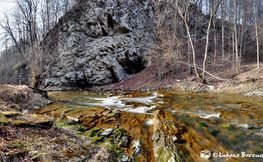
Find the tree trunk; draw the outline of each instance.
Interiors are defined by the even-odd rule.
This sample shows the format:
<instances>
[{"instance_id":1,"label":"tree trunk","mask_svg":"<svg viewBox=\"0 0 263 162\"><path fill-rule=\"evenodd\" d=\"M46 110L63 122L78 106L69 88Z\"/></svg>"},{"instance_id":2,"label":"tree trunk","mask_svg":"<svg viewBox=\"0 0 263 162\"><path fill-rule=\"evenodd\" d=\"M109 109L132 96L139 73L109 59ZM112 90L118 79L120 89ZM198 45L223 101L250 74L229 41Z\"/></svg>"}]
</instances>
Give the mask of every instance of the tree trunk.
<instances>
[{"instance_id":1,"label":"tree trunk","mask_svg":"<svg viewBox=\"0 0 263 162\"><path fill-rule=\"evenodd\" d=\"M215 50L214 53L214 61L213 68L215 68L216 64L217 48L217 44L216 35L216 29L215 22L215 18L213 19L214 31L214 47L215 45L214 50Z\"/></svg>"},{"instance_id":2,"label":"tree trunk","mask_svg":"<svg viewBox=\"0 0 263 162\"><path fill-rule=\"evenodd\" d=\"M50 15L49 4L49 0L46 0L46 8L47 12L46 10L47 14L46 12L47 16L47 24L46 22L47 26L47 31L51 30L50 29Z\"/></svg>"},{"instance_id":3,"label":"tree trunk","mask_svg":"<svg viewBox=\"0 0 263 162\"><path fill-rule=\"evenodd\" d=\"M224 58L225 60L224 56L225 58L224 54L225 55L224 51L225 53L224 48L224 41L225 43L224 36L224 19L225 13L224 15L225 9L225 0L222 0L221 9L222 16L221 14L222 18L221 16L222 26L222 49L221 47L222 55L222 64L224 64Z\"/></svg>"},{"instance_id":4,"label":"tree trunk","mask_svg":"<svg viewBox=\"0 0 263 162\"><path fill-rule=\"evenodd\" d=\"M257 16L257 12L258 4L257 0L254 0L254 7L255 19L255 23L256 37L257 51L257 68L260 68L260 63L259 60L260 62L259 57L259 40L258 33L257 18L258 20Z\"/></svg>"},{"instance_id":5,"label":"tree trunk","mask_svg":"<svg viewBox=\"0 0 263 162\"><path fill-rule=\"evenodd\" d=\"M235 16L234 21L234 27L235 39L234 37L235 43L235 50L236 58L235 60L236 64L237 72L240 73L240 65L238 51L238 44L237 29L237 0L234 0L234 8L235 14L234 18Z\"/></svg>"},{"instance_id":6,"label":"tree trunk","mask_svg":"<svg viewBox=\"0 0 263 162\"><path fill-rule=\"evenodd\" d=\"M191 56L190 52L191 48L190 50L191 46L190 48L190 42L189 37L187 43L188 41L188 65L189 63L188 67L189 75L193 74L192 73L191 66L190 67L191 61Z\"/></svg>"},{"instance_id":7,"label":"tree trunk","mask_svg":"<svg viewBox=\"0 0 263 162\"><path fill-rule=\"evenodd\" d=\"M215 7L216 8L211 9L211 14L207 30L206 42L205 53L203 64L203 71L202 76L203 82L205 82L205 78L206 64L207 56L208 52L209 38L209 34L212 21L213 20L216 13L221 2L221 0L219 0Z\"/></svg>"},{"instance_id":8,"label":"tree trunk","mask_svg":"<svg viewBox=\"0 0 263 162\"><path fill-rule=\"evenodd\" d=\"M234 37L235 39L234 35L234 31L232 31L232 63L234 68L235 66L235 40Z\"/></svg>"},{"instance_id":9,"label":"tree trunk","mask_svg":"<svg viewBox=\"0 0 263 162\"><path fill-rule=\"evenodd\" d=\"M192 50L193 61L195 73L197 77L201 82L203 81L201 77L199 75L197 71L196 64L195 55L195 51L192 38L191 35L189 26L186 18L188 10L188 7L190 6L186 6L186 11L184 17L183 14L179 6L179 4L178 0L177 0L175 5L176 5L178 12L179 15L183 20L186 27L187 34L189 39Z\"/></svg>"},{"instance_id":10,"label":"tree trunk","mask_svg":"<svg viewBox=\"0 0 263 162\"><path fill-rule=\"evenodd\" d=\"M33 81L32 86L33 88L37 88L38 89L40 85L40 75L34 75L33 77Z\"/></svg>"}]
</instances>

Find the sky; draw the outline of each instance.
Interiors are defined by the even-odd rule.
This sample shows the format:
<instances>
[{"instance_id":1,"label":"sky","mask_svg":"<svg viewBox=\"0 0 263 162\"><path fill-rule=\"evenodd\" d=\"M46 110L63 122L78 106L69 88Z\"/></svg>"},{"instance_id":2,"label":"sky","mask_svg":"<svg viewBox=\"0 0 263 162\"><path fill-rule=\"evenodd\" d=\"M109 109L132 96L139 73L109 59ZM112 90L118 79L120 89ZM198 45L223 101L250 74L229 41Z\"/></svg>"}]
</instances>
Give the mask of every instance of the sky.
<instances>
[{"instance_id":1,"label":"sky","mask_svg":"<svg viewBox=\"0 0 263 162\"><path fill-rule=\"evenodd\" d=\"M10 12L15 5L15 0L0 0L0 23L3 18L4 18L4 14L2 13L8 13L6 14L10 13ZM0 51L4 50L4 47L3 42L4 41L0 40ZM0 28L0 37L2 37L1 33L3 33L3 31L1 27Z\"/></svg>"}]
</instances>

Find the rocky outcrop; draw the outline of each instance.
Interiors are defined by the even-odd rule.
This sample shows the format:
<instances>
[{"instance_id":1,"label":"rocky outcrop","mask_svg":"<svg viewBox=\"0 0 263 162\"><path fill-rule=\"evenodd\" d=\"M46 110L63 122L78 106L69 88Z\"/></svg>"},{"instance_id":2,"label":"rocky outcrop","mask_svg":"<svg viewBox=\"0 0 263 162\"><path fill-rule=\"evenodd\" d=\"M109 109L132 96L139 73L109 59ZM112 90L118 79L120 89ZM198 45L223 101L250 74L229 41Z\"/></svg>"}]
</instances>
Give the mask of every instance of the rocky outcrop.
<instances>
[{"instance_id":1,"label":"rocky outcrop","mask_svg":"<svg viewBox=\"0 0 263 162\"><path fill-rule=\"evenodd\" d=\"M153 115L155 116L154 120L153 131L152 139L153 143L153 151L155 159L155 161L159 162L166 161L172 162L183 161L186 159L180 155L178 148L175 143L179 141L179 140L177 136L184 131L183 130L182 128L177 126L178 122L174 120L164 119L163 118L163 111L158 111Z\"/></svg>"},{"instance_id":2,"label":"rocky outcrop","mask_svg":"<svg viewBox=\"0 0 263 162\"><path fill-rule=\"evenodd\" d=\"M118 0L92 0L86 1L82 0L70 11L63 17L61 18L59 23L56 27L60 28L57 38L58 42L57 47L58 56L56 64L52 68L45 81L45 87L50 90L70 89L80 87L87 87L93 85L102 85L120 81L130 75L140 71L146 66L142 59L142 55L150 50L151 45L153 42L153 35L151 32L153 25L152 21L153 11L150 0L130 0L126 1Z\"/></svg>"}]
</instances>

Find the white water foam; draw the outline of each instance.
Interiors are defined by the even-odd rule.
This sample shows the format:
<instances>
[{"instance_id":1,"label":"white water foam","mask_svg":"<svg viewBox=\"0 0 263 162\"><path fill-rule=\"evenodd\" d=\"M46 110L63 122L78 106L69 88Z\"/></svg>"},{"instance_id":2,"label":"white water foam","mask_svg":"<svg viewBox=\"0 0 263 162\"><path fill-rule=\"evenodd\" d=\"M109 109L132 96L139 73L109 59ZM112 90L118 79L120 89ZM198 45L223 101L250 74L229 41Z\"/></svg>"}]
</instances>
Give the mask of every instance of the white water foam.
<instances>
[{"instance_id":1,"label":"white water foam","mask_svg":"<svg viewBox=\"0 0 263 162\"><path fill-rule=\"evenodd\" d=\"M100 98L93 98L93 99L101 101L100 103L90 103L91 105L100 106L106 106L104 107L108 106L121 107L125 107L125 105L119 98L119 96L112 96L114 97Z\"/></svg>"},{"instance_id":2,"label":"white water foam","mask_svg":"<svg viewBox=\"0 0 263 162\"><path fill-rule=\"evenodd\" d=\"M154 124L154 120L156 119L150 119L144 122L144 124L148 126L153 125Z\"/></svg>"},{"instance_id":3,"label":"white water foam","mask_svg":"<svg viewBox=\"0 0 263 162\"><path fill-rule=\"evenodd\" d=\"M157 107L155 106L148 107L144 106L141 106L136 108L127 107L129 108L119 109L120 111L124 111L134 113L141 113L146 114L150 114L152 113L147 113L147 111L151 110Z\"/></svg>"},{"instance_id":4,"label":"white water foam","mask_svg":"<svg viewBox=\"0 0 263 162\"><path fill-rule=\"evenodd\" d=\"M220 113L207 113L203 111L199 110L199 117L202 118L208 119L209 118L220 118Z\"/></svg>"},{"instance_id":5,"label":"white water foam","mask_svg":"<svg viewBox=\"0 0 263 162\"><path fill-rule=\"evenodd\" d=\"M248 129L250 127L249 124L237 124L238 127L240 127Z\"/></svg>"},{"instance_id":6,"label":"white water foam","mask_svg":"<svg viewBox=\"0 0 263 162\"><path fill-rule=\"evenodd\" d=\"M124 98L122 99L128 102L134 102L143 103L149 105L147 104L154 102L152 100L156 98L157 96L157 92L155 92L154 91L153 96L143 97L129 98Z\"/></svg>"},{"instance_id":7,"label":"white water foam","mask_svg":"<svg viewBox=\"0 0 263 162\"><path fill-rule=\"evenodd\" d=\"M147 105L148 105L151 103L153 103L153 98L154 100L157 96L157 92L155 92L154 91L153 96L144 97L128 98L120 98L120 96L116 96L104 98L91 98L100 101L100 103L90 103L90 105L99 106L109 107L113 107L121 111L124 111L134 113L138 113L151 114L146 112L148 111L156 108L158 106L150 106L152 107L145 106L141 106L134 108L133 109L131 105L125 105L125 102L132 102L143 103Z\"/></svg>"}]
</instances>

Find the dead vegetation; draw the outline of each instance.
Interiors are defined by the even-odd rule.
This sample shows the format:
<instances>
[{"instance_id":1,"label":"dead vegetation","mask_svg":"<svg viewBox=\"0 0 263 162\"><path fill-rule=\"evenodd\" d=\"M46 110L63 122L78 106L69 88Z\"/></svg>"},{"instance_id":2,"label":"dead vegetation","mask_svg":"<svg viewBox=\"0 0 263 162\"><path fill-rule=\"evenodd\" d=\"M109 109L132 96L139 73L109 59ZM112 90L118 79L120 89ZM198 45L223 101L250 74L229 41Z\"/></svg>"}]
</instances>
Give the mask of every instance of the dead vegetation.
<instances>
[{"instance_id":1,"label":"dead vegetation","mask_svg":"<svg viewBox=\"0 0 263 162\"><path fill-rule=\"evenodd\" d=\"M54 118L46 115L32 114L29 110L45 104L47 99L43 98L40 94L34 93L35 89L33 90L26 86L22 86L0 85L0 161L8 162L9 161L109 161L112 159L117 159L116 154L111 154L116 148L110 143L101 144L101 146L95 145L83 132L84 126L77 124L71 126L63 123L59 123L61 119L60 116L57 120Z\"/></svg>"},{"instance_id":2,"label":"dead vegetation","mask_svg":"<svg viewBox=\"0 0 263 162\"><path fill-rule=\"evenodd\" d=\"M38 93L34 93L29 87L25 85L17 86L0 84L0 110L4 111L9 110L14 110L22 112L22 111L29 110L29 111L50 103L52 102L51 99L44 98L43 96Z\"/></svg>"},{"instance_id":3,"label":"dead vegetation","mask_svg":"<svg viewBox=\"0 0 263 162\"><path fill-rule=\"evenodd\" d=\"M116 89L130 89L153 88L169 88L186 90L197 91L202 84L198 80L196 76L189 74L187 65L180 65L179 72L176 72L175 67L171 64L167 67L166 71L160 79L158 79L158 70L155 64L152 64L139 73L125 79L121 82L99 87L96 88L99 89L109 90ZM217 67L208 71L213 74L222 78L226 78L228 80L219 80L211 76L207 76L208 85L214 87L212 91L221 92L246 93L247 92L259 92L263 91L263 85L262 87L263 80L262 76L263 70L262 68L258 69L255 61L254 63L248 63L240 65L240 74L237 73L235 69L231 65L222 67Z\"/></svg>"}]
</instances>

